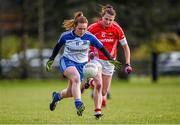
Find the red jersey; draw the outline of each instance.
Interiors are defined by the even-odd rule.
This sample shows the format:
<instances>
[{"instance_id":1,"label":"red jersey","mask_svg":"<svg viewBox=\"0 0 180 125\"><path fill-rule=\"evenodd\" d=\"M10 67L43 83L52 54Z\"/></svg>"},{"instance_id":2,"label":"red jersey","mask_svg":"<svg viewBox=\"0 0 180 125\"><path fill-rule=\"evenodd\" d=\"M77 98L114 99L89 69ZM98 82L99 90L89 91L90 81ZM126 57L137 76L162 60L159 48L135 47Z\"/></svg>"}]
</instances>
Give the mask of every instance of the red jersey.
<instances>
[{"instance_id":1,"label":"red jersey","mask_svg":"<svg viewBox=\"0 0 180 125\"><path fill-rule=\"evenodd\" d=\"M88 27L88 31L95 35L103 44L104 46L115 60L117 56L117 48L118 44L120 41L121 40L125 38L124 33L121 27L114 21L110 27L103 27L100 21L97 22L92 24ZM98 55L99 58L103 60L107 60L107 59L103 54L102 52L93 47L90 47L91 51L95 51Z\"/></svg>"}]
</instances>

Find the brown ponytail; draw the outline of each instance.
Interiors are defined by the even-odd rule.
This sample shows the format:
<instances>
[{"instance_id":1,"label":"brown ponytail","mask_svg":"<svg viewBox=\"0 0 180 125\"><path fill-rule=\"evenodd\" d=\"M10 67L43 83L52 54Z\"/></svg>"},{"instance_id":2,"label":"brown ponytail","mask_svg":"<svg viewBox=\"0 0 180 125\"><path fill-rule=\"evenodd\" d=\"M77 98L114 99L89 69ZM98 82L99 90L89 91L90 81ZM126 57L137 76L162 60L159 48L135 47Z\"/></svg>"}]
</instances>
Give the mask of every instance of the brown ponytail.
<instances>
[{"instance_id":1,"label":"brown ponytail","mask_svg":"<svg viewBox=\"0 0 180 125\"><path fill-rule=\"evenodd\" d=\"M88 23L88 21L84 15L83 17L83 13L80 11L76 12L74 15L74 19L65 20L64 19L63 26L66 30L71 30L75 28L73 27L76 27L78 23Z\"/></svg>"}]
</instances>

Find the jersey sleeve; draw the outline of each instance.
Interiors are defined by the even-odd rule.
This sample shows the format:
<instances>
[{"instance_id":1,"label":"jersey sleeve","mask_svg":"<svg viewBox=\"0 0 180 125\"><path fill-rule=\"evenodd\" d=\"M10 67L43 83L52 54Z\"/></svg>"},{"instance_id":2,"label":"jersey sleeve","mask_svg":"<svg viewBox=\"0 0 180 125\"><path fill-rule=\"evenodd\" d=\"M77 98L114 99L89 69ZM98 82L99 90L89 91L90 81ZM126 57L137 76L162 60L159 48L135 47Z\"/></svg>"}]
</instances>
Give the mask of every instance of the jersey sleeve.
<instances>
[{"instance_id":1,"label":"jersey sleeve","mask_svg":"<svg viewBox=\"0 0 180 125\"><path fill-rule=\"evenodd\" d=\"M57 44L56 44L50 57L50 59L54 60L60 49L64 44L65 43L65 39L63 35L63 33L59 38Z\"/></svg>"},{"instance_id":2,"label":"jersey sleeve","mask_svg":"<svg viewBox=\"0 0 180 125\"><path fill-rule=\"evenodd\" d=\"M114 26L116 31L117 31L117 35L119 40L120 41L125 38L125 36L124 32L117 22L114 22Z\"/></svg>"},{"instance_id":3,"label":"jersey sleeve","mask_svg":"<svg viewBox=\"0 0 180 125\"><path fill-rule=\"evenodd\" d=\"M101 49L103 46L103 44L92 34L91 33L90 37L89 41L90 39L90 45L96 47L97 49Z\"/></svg>"},{"instance_id":4,"label":"jersey sleeve","mask_svg":"<svg viewBox=\"0 0 180 125\"><path fill-rule=\"evenodd\" d=\"M117 37L121 45L123 46L127 44L127 41L123 30L122 29L118 24L119 23L114 22L114 25L117 32Z\"/></svg>"},{"instance_id":5,"label":"jersey sleeve","mask_svg":"<svg viewBox=\"0 0 180 125\"><path fill-rule=\"evenodd\" d=\"M65 37L64 33L62 34L61 35L58 40L59 47L60 46L61 46L65 44Z\"/></svg>"}]
</instances>

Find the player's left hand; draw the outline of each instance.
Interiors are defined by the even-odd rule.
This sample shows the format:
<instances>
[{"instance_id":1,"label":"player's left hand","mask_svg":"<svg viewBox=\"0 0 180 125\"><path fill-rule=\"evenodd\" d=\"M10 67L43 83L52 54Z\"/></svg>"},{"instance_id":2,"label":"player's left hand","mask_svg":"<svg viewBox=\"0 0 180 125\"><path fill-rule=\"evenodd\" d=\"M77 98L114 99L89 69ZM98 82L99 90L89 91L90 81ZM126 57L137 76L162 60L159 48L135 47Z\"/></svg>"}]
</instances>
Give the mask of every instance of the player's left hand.
<instances>
[{"instance_id":1,"label":"player's left hand","mask_svg":"<svg viewBox=\"0 0 180 125\"><path fill-rule=\"evenodd\" d=\"M124 70L126 74L130 74L132 72L132 68L129 64L125 64L125 66Z\"/></svg>"},{"instance_id":2,"label":"player's left hand","mask_svg":"<svg viewBox=\"0 0 180 125\"><path fill-rule=\"evenodd\" d=\"M119 71L121 69L122 65L119 61L115 60L110 60L108 61L115 66L115 69L116 67Z\"/></svg>"}]
</instances>

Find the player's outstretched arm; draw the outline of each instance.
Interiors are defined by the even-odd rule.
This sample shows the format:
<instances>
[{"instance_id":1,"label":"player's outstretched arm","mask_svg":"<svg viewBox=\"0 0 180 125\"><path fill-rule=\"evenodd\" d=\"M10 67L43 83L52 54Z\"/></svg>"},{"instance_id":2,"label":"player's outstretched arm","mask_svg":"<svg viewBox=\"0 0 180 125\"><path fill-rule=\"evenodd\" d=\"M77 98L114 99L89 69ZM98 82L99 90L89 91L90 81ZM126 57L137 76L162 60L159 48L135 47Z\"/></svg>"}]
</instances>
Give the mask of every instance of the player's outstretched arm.
<instances>
[{"instance_id":1,"label":"player's outstretched arm","mask_svg":"<svg viewBox=\"0 0 180 125\"><path fill-rule=\"evenodd\" d=\"M58 53L61 47L62 46L58 43L57 43L53 50L53 51L50 57L49 58L49 59L46 64L46 69L48 72L52 70L52 65L56 56Z\"/></svg>"}]
</instances>

